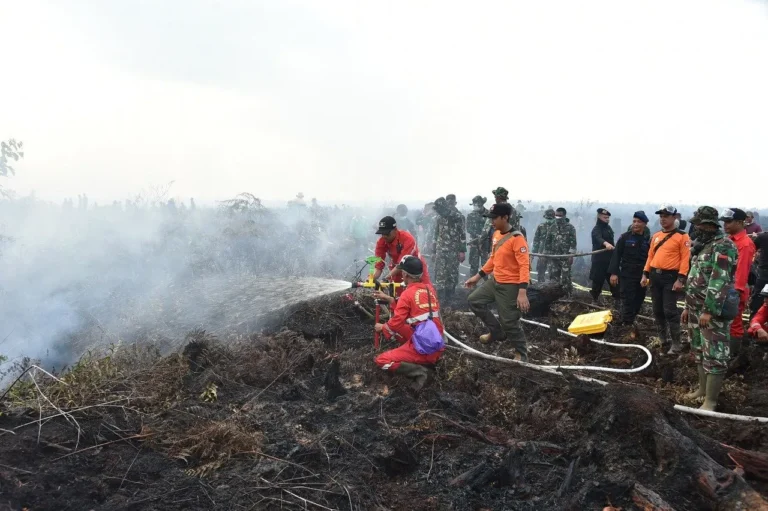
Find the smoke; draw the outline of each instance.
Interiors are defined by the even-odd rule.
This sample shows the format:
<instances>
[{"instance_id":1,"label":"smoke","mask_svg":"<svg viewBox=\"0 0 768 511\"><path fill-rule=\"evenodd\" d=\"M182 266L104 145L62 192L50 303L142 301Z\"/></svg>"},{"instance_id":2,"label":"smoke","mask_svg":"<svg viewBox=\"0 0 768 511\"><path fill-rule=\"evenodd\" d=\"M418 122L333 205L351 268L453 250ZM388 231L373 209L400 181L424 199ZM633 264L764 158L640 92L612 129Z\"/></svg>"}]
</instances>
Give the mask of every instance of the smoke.
<instances>
[{"instance_id":1,"label":"smoke","mask_svg":"<svg viewBox=\"0 0 768 511\"><path fill-rule=\"evenodd\" d=\"M57 367L70 363L93 346L119 342L154 341L170 347L192 328L204 328L223 337L255 330L269 313L296 301L345 288L341 280L352 281L374 239L378 212L297 204L280 208L265 208L256 197L244 194L209 208L168 202L114 204L110 206L55 205L30 199L0 202L0 330L0 353L9 358L9 364L27 356ZM353 239L352 219L364 225L365 239Z\"/></svg>"}]
</instances>

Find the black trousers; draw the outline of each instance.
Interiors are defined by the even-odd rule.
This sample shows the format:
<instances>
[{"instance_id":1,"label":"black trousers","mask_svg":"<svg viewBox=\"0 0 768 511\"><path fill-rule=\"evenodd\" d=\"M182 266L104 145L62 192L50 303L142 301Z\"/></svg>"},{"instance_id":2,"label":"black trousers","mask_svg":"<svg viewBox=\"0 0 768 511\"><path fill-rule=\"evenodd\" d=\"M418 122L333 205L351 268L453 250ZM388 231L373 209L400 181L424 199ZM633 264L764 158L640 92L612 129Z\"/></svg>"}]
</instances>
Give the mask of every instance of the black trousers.
<instances>
[{"instance_id":1,"label":"black trousers","mask_svg":"<svg viewBox=\"0 0 768 511\"><path fill-rule=\"evenodd\" d=\"M640 282L642 277L642 273L637 274L625 274L620 275L620 290L622 307L621 312L622 321L627 324L633 323L640 311L647 293L647 288L641 287Z\"/></svg>"},{"instance_id":2,"label":"black trousers","mask_svg":"<svg viewBox=\"0 0 768 511\"><path fill-rule=\"evenodd\" d=\"M765 285L768 284L768 279L762 278L758 278L753 288L752 294L750 300L750 322L764 302L763 298L760 294Z\"/></svg>"},{"instance_id":3,"label":"black trousers","mask_svg":"<svg viewBox=\"0 0 768 511\"><path fill-rule=\"evenodd\" d=\"M610 276L608 272L610 261L601 262L593 262L590 273L590 277L592 281L592 287L590 293L595 300L601 293L605 282L608 282L610 291L614 298L619 298L619 292L618 288L611 285L610 282Z\"/></svg>"},{"instance_id":4,"label":"black trousers","mask_svg":"<svg viewBox=\"0 0 768 511\"><path fill-rule=\"evenodd\" d=\"M680 297L680 293L672 291L672 288L678 277L677 272L658 273L652 269L650 274L651 294L653 305L653 311L659 337L664 342L670 341L666 331L668 330L672 340L679 341L681 337L681 328L680 319L681 313L677 305L677 301Z\"/></svg>"}]
</instances>

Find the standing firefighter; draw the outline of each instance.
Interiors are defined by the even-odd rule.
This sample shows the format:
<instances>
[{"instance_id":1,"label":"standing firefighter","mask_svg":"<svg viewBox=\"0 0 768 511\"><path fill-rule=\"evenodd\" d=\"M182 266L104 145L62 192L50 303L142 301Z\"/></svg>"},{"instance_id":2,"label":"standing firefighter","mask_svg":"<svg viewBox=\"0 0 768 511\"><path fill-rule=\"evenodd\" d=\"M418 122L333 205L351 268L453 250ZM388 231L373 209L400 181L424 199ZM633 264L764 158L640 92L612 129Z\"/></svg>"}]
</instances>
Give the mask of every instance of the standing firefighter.
<instances>
[{"instance_id":1,"label":"standing firefighter","mask_svg":"<svg viewBox=\"0 0 768 511\"><path fill-rule=\"evenodd\" d=\"M733 283L737 257L737 250L734 244L720 229L717 209L707 206L701 206L691 221L695 226L697 233L697 239L691 250L692 261L685 292L685 307L681 320L688 325L691 339L691 346L697 357L697 367L699 378L699 386L697 390L687 395L688 398L706 397L701 409L713 411L716 407L719 394L728 366L730 354L730 320L722 318L726 312L724 308Z\"/></svg>"},{"instance_id":2,"label":"standing firefighter","mask_svg":"<svg viewBox=\"0 0 768 511\"><path fill-rule=\"evenodd\" d=\"M577 246L577 236L575 227L572 225L566 215L567 213L564 208L558 208L555 213L555 219L552 225L552 253L561 255L570 254L575 254ZM573 264L573 257L569 258L555 258L551 260L549 264L550 270L550 280L557 282L565 289L567 295L570 296L572 292L572 287L571 268Z\"/></svg>"},{"instance_id":3,"label":"standing firefighter","mask_svg":"<svg viewBox=\"0 0 768 511\"><path fill-rule=\"evenodd\" d=\"M487 199L478 195L473 198L472 203L473 209L468 215L466 221L467 232L470 241L469 246L469 254L470 276L475 275L488 258L489 248L488 240L483 235L483 228L485 224L485 220L484 216L488 211L484 205Z\"/></svg>"},{"instance_id":4,"label":"standing firefighter","mask_svg":"<svg viewBox=\"0 0 768 511\"><path fill-rule=\"evenodd\" d=\"M464 217L457 208L444 198L439 198L435 203L435 210L438 216L435 228L435 248L433 266L434 283L440 300L447 303L453 295L458 282L460 263L464 261L464 257L466 250L466 234Z\"/></svg>"},{"instance_id":5,"label":"standing firefighter","mask_svg":"<svg viewBox=\"0 0 768 511\"><path fill-rule=\"evenodd\" d=\"M555 212L552 208L545 210L544 217L544 221L538 225L534 236L533 253L550 254L556 253L553 250L554 241L553 234L553 225L555 221ZM537 280L540 283L544 282L548 262L547 258L538 257L536 266Z\"/></svg>"},{"instance_id":6,"label":"standing firefighter","mask_svg":"<svg viewBox=\"0 0 768 511\"><path fill-rule=\"evenodd\" d=\"M406 287L394 306L394 313L386 324L377 323L374 328L389 340L393 338L401 343L399 347L376 356L375 362L380 368L391 373L404 376L412 380L412 388L417 391L421 389L429 375L426 365L434 365L442 355L445 348L442 336L443 328L440 317L438 300L431 285L422 281L423 264L420 259L407 255L396 267L403 275ZM389 300L390 304L394 300L381 291L376 291L376 298Z\"/></svg>"},{"instance_id":7,"label":"standing firefighter","mask_svg":"<svg viewBox=\"0 0 768 511\"><path fill-rule=\"evenodd\" d=\"M599 208L597 211L597 220L591 234L592 240L592 251L607 249L608 251L591 255L591 263L590 278L592 282L591 294L593 301L597 301L601 294L605 281L609 279L609 285L611 293L614 299L618 299L618 291L617 287L610 283L608 271L612 256L610 251L614 251L614 233L609 224L611 214L606 208Z\"/></svg>"},{"instance_id":8,"label":"standing firefighter","mask_svg":"<svg viewBox=\"0 0 768 511\"><path fill-rule=\"evenodd\" d=\"M644 288L650 284L654 315L658 335L663 345L667 345L671 336L671 346L667 354L677 354L681 348L681 338L680 315L677 305L678 294L683 290L690 266L690 238L686 233L675 228L675 218L676 208L672 206L665 206L655 212L659 217L661 231L653 235L641 282Z\"/></svg>"},{"instance_id":9,"label":"standing firefighter","mask_svg":"<svg viewBox=\"0 0 768 511\"><path fill-rule=\"evenodd\" d=\"M641 285L644 267L650 246L650 234L646 234L646 227L649 219L643 210L634 213L632 224L629 231L622 234L616 244L608 271L610 275L611 285L620 287L621 303L621 316L622 324L627 325L633 324L646 296L646 288Z\"/></svg>"},{"instance_id":10,"label":"standing firefighter","mask_svg":"<svg viewBox=\"0 0 768 511\"><path fill-rule=\"evenodd\" d=\"M743 341L746 336L742 317L749 299L749 290L748 281L751 268L756 251L756 247L747 234L744 225L746 214L743 210L736 208L729 208L724 211L720 220L723 221L725 231L738 250L738 260L735 273L734 286L740 296L738 315L733 321L730 328L731 344L733 355L738 355Z\"/></svg>"},{"instance_id":11,"label":"standing firefighter","mask_svg":"<svg viewBox=\"0 0 768 511\"><path fill-rule=\"evenodd\" d=\"M468 301L471 309L490 331L479 338L483 344L492 341L509 339L513 346L515 360L527 360L527 345L525 335L520 325L521 313L528 312L530 306L527 296L527 289L529 282L530 264L527 243L521 232L515 229L509 219L516 217L516 212L509 203L494 204L487 215L493 219L495 230L490 257L480 272L466 281L465 286L472 289L484 275L494 273L491 277L469 295ZM489 309L491 303L496 303L500 322Z\"/></svg>"}]
</instances>

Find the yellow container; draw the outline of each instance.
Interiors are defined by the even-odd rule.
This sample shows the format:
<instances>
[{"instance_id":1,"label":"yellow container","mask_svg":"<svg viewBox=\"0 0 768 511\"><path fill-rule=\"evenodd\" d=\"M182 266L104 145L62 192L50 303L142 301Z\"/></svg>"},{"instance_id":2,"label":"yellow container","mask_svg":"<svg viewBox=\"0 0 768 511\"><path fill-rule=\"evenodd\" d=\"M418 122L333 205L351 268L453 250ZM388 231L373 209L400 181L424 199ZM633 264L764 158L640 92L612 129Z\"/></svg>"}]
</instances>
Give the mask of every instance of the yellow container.
<instances>
[{"instance_id":1,"label":"yellow container","mask_svg":"<svg viewBox=\"0 0 768 511\"><path fill-rule=\"evenodd\" d=\"M568 328L568 331L573 334L582 335L596 334L605 332L608 324L612 321L612 316L611 311L600 311L595 313L584 314L577 316Z\"/></svg>"}]
</instances>

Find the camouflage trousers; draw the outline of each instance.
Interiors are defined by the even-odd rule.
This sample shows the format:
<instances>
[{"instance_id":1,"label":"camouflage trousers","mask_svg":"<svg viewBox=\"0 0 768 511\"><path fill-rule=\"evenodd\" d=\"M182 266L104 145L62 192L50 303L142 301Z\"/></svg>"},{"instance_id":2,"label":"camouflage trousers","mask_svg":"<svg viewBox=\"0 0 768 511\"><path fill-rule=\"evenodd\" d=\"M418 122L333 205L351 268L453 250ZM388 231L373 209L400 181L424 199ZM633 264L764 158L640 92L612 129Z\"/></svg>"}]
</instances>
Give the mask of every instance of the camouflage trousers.
<instances>
[{"instance_id":1,"label":"camouflage trousers","mask_svg":"<svg viewBox=\"0 0 768 511\"><path fill-rule=\"evenodd\" d=\"M572 289L571 268L568 259L560 258L549 259L550 281L558 282L561 286L565 288L567 294L571 295Z\"/></svg>"},{"instance_id":2,"label":"camouflage trousers","mask_svg":"<svg viewBox=\"0 0 768 511\"><path fill-rule=\"evenodd\" d=\"M459 266L458 253L453 251L447 251L437 250L434 259L434 270L430 269L432 283L436 290L447 290L451 293L458 284L459 274Z\"/></svg>"},{"instance_id":3,"label":"camouflage trousers","mask_svg":"<svg viewBox=\"0 0 768 511\"><path fill-rule=\"evenodd\" d=\"M728 368L728 363L730 359L730 321L720 319L712 317L708 328L699 327L699 318L703 311L689 309L688 324L692 350L695 354L697 363L701 363L707 373L716 374L725 374Z\"/></svg>"},{"instance_id":4,"label":"camouflage trousers","mask_svg":"<svg viewBox=\"0 0 768 511\"><path fill-rule=\"evenodd\" d=\"M488 252L476 246L472 245L469 247L468 262L470 267L470 271L469 276L472 276L478 273L479 269L484 265L488 258Z\"/></svg>"}]
</instances>

